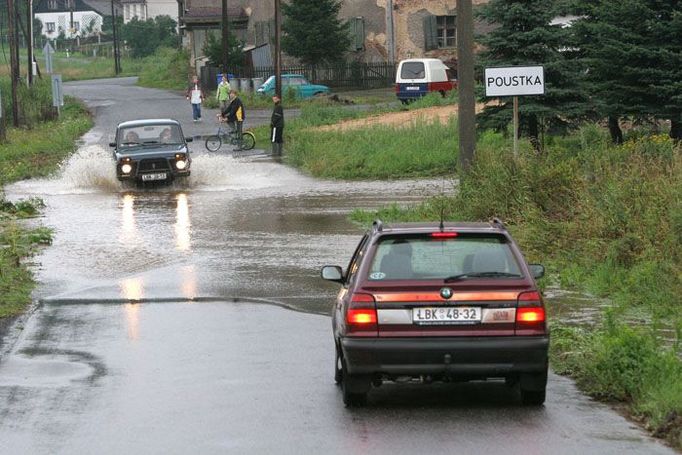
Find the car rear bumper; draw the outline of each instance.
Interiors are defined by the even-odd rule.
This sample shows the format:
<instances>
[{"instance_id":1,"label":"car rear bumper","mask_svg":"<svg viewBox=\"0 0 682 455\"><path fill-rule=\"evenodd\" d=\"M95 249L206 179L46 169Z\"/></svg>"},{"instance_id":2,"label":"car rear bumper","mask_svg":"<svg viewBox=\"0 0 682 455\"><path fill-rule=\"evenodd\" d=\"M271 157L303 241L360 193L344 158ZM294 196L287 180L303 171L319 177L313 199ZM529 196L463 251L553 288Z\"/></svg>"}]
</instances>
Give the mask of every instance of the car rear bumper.
<instances>
[{"instance_id":1,"label":"car rear bumper","mask_svg":"<svg viewBox=\"0 0 682 455\"><path fill-rule=\"evenodd\" d=\"M358 374L415 375L440 374L455 376L497 377L523 373L539 373L547 371L549 336L519 337L508 337L419 338L342 338L341 345L349 373Z\"/></svg>"}]
</instances>

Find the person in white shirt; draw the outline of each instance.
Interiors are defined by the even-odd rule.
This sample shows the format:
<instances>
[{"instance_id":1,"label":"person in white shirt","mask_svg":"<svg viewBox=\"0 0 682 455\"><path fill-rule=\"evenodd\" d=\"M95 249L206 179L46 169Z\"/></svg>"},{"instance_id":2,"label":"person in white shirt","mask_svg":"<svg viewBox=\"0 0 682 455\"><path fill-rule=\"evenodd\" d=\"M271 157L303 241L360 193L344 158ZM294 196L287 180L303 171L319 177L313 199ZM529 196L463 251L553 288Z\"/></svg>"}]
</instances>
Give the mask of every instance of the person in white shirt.
<instances>
[{"instance_id":1,"label":"person in white shirt","mask_svg":"<svg viewBox=\"0 0 682 455\"><path fill-rule=\"evenodd\" d=\"M192 109L193 121L196 122L201 120L201 104L204 97L199 81L197 76L193 76L192 81L187 90L186 94L186 98L191 101Z\"/></svg>"}]
</instances>

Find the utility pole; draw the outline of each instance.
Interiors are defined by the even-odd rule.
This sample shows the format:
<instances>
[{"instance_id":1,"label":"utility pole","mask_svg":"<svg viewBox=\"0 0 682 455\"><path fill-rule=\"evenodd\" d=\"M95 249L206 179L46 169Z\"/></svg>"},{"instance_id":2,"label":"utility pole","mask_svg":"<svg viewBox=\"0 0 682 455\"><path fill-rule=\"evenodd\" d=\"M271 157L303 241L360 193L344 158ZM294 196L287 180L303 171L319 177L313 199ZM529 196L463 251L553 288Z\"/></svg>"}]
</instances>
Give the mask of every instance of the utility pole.
<instances>
[{"instance_id":1,"label":"utility pole","mask_svg":"<svg viewBox=\"0 0 682 455\"><path fill-rule=\"evenodd\" d=\"M275 91L276 94L281 100L282 96L281 64L281 0L274 0L275 14L275 76L276 80Z\"/></svg>"},{"instance_id":2,"label":"utility pole","mask_svg":"<svg viewBox=\"0 0 682 455\"><path fill-rule=\"evenodd\" d=\"M19 78L18 44L16 32L16 12L14 0L7 0L8 22L8 27L10 54L10 66L11 88L13 124L17 128L19 125L19 119L18 98L17 93Z\"/></svg>"},{"instance_id":3,"label":"utility pole","mask_svg":"<svg viewBox=\"0 0 682 455\"><path fill-rule=\"evenodd\" d=\"M227 78L229 54L228 56L229 48L229 27L228 20L229 22L228 13L228 4L227 0L222 0L222 56L223 76L224 74Z\"/></svg>"},{"instance_id":4,"label":"utility pole","mask_svg":"<svg viewBox=\"0 0 682 455\"><path fill-rule=\"evenodd\" d=\"M395 63L395 43L394 30L393 7L393 0L387 0L386 9L386 37L387 43L388 63Z\"/></svg>"},{"instance_id":5,"label":"utility pole","mask_svg":"<svg viewBox=\"0 0 682 455\"><path fill-rule=\"evenodd\" d=\"M113 49L114 57L115 75L120 74L121 70L120 65L118 45L117 32L117 25L116 14L114 6L114 0L111 0L112 29L113 31Z\"/></svg>"},{"instance_id":6,"label":"utility pole","mask_svg":"<svg viewBox=\"0 0 682 455\"><path fill-rule=\"evenodd\" d=\"M27 45L28 75L27 80L30 87L33 83L33 63L34 57L33 48L34 44L33 35L33 0L27 0L27 25L26 29L27 35Z\"/></svg>"},{"instance_id":7,"label":"utility pole","mask_svg":"<svg viewBox=\"0 0 682 455\"><path fill-rule=\"evenodd\" d=\"M472 0L457 0L457 47L458 69L458 93L459 97L458 114L459 142L459 158L461 170L464 174L468 171L474 160L475 151L476 129L475 111L474 78L473 31Z\"/></svg>"}]
</instances>

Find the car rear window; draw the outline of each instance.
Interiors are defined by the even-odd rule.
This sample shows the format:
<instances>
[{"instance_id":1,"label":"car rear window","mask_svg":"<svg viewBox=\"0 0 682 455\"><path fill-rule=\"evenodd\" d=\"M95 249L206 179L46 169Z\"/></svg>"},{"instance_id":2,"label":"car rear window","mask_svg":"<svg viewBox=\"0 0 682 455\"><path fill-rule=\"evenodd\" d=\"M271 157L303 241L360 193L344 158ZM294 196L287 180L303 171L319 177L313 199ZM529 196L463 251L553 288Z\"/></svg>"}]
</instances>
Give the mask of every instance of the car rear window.
<instances>
[{"instance_id":1,"label":"car rear window","mask_svg":"<svg viewBox=\"0 0 682 455\"><path fill-rule=\"evenodd\" d=\"M522 273L508 242L504 236L459 235L451 238L433 238L429 236L409 237L398 237L386 236L380 240L375 252L367 278L371 281L394 280L427 280L444 279L454 277L483 279L488 278L493 279L522 277Z\"/></svg>"},{"instance_id":2,"label":"car rear window","mask_svg":"<svg viewBox=\"0 0 682 455\"><path fill-rule=\"evenodd\" d=\"M425 79L425 67L423 62L406 62L402 64L401 71L401 79Z\"/></svg>"}]
</instances>

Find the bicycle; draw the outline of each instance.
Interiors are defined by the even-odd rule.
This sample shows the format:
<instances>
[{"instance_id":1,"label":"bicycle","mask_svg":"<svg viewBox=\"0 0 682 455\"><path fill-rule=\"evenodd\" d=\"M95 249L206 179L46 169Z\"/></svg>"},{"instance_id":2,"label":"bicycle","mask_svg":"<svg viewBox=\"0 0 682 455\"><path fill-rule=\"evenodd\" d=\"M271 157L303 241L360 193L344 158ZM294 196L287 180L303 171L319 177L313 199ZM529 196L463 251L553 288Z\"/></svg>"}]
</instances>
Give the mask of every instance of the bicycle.
<instances>
[{"instance_id":1,"label":"bicycle","mask_svg":"<svg viewBox=\"0 0 682 455\"><path fill-rule=\"evenodd\" d=\"M224 142L233 145L239 145L239 143L236 131L230 131L219 124L216 134L208 137L205 142L206 149L212 152L218 151ZM241 150L252 150L255 146L255 135L250 131L243 131L241 138Z\"/></svg>"}]
</instances>

